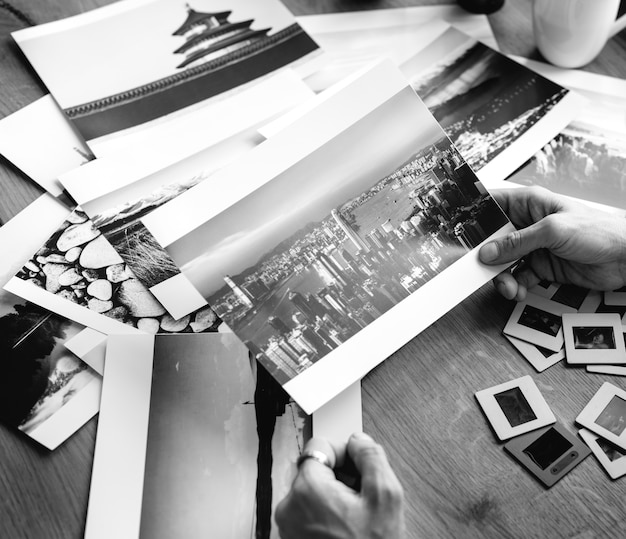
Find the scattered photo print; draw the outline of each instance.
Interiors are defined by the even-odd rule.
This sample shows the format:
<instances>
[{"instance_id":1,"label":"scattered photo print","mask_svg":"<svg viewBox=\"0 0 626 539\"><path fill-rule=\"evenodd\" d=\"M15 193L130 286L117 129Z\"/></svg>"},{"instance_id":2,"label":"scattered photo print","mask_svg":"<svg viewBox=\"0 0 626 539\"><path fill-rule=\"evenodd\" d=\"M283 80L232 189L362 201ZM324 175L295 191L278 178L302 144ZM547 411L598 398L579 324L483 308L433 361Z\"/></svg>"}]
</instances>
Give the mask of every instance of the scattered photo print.
<instances>
[{"instance_id":1,"label":"scattered photo print","mask_svg":"<svg viewBox=\"0 0 626 539\"><path fill-rule=\"evenodd\" d=\"M16 41L62 108L87 141L154 121L254 80L299 60L318 50L316 43L305 33L285 7L277 0L231 0L227 2L212 0L152 0L130 3L112 13L109 6L66 20L14 33Z\"/></svg>"},{"instance_id":2,"label":"scattered photo print","mask_svg":"<svg viewBox=\"0 0 626 539\"><path fill-rule=\"evenodd\" d=\"M505 215L484 190L473 173L409 86L297 163L166 248L183 273L217 313L283 385L370 324L443 271L507 223ZM413 111L421 130L406 127L406 107ZM328 164L341 160L341 168Z\"/></svg>"},{"instance_id":3,"label":"scattered photo print","mask_svg":"<svg viewBox=\"0 0 626 539\"><path fill-rule=\"evenodd\" d=\"M563 88L454 28L451 28L401 67L412 86L428 107L447 133L464 158L474 170L478 171L509 147L527 131L545 117L548 113L569 91Z\"/></svg>"},{"instance_id":4,"label":"scattered photo print","mask_svg":"<svg viewBox=\"0 0 626 539\"><path fill-rule=\"evenodd\" d=\"M626 426L626 401L615 394L611 399L605 408L595 420L595 423L619 437L623 433Z\"/></svg>"},{"instance_id":5,"label":"scattered photo print","mask_svg":"<svg viewBox=\"0 0 626 539\"><path fill-rule=\"evenodd\" d=\"M276 505L287 493L295 476L297 458L311 434L311 419L295 404L271 376L243 351L239 343L231 350L216 352L203 335L169 336L160 334L155 341L140 537L161 538L200 536L238 539L242 537L279 538L273 516Z\"/></svg>"},{"instance_id":6,"label":"scattered photo print","mask_svg":"<svg viewBox=\"0 0 626 539\"><path fill-rule=\"evenodd\" d=\"M614 332L612 327L573 327L572 330L574 337L574 344L576 349L589 349L598 350L615 349L616 347Z\"/></svg>"},{"instance_id":7,"label":"scattered photo print","mask_svg":"<svg viewBox=\"0 0 626 539\"><path fill-rule=\"evenodd\" d=\"M526 305L523 310L518 321L519 324L554 337L556 336L561 328L561 317L557 315L547 312L530 305Z\"/></svg>"},{"instance_id":8,"label":"scattered photo print","mask_svg":"<svg viewBox=\"0 0 626 539\"><path fill-rule=\"evenodd\" d=\"M625 99L610 96L599 93L583 92L589 99L574 122L570 123L565 130L546 145L531 159L506 179L522 185L540 185L558 193L577 198L626 209L626 122L624 115Z\"/></svg>"},{"instance_id":9,"label":"scattered photo print","mask_svg":"<svg viewBox=\"0 0 626 539\"><path fill-rule=\"evenodd\" d=\"M537 418L530 405L519 387L515 387L494 395L496 401L512 427L524 424Z\"/></svg>"},{"instance_id":10,"label":"scattered photo print","mask_svg":"<svg viewBox=\"0 0 626 539\"><path fill-rule=\"evenodd\" d=\"M92 311L137 328L147 333L209 332L216 331L222 322L208 306L175 321L153 295L135 275L102 233L94 225L81 210L76 209L15 276L39 287L59 298L74 303ZM153 253L142 250L137 256L150 257Z\"/></svg>"},{"instance_id":11,"label":"scattered photo print","mask_svg":"<svg viewBox=\"0 0 626 539\"><path fill-rule=\"evenodd\" d=\"M8 293L3 293L0 305L0 342L3 374L0 378L0 420L7 425L15 427L28 434L48 420L92 381L99 376L83 362L65 348L64 342L81 331L83 327L32 304L23 302ZM7 303L9 297L15 300Z\"/></svg>"}]
</instances>

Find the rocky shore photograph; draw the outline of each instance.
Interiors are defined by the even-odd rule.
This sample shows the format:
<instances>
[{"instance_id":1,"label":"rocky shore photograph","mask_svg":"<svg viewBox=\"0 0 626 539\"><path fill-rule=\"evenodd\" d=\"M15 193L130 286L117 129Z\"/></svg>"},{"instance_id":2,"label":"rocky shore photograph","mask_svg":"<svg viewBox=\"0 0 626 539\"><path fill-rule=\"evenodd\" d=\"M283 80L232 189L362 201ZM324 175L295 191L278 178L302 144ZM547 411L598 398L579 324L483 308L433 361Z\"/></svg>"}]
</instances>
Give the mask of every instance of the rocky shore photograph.
<instances>
[{"instance_id":1,"label":"rocky shore photograph","mask_svg":"<svg viewBox=\"0 0 626 539\"><path fill-rule=\"evenodd\" d=\"M77 209L68 216L61 226L15 276L43 289L61 300L68 301L122 323L131 325L147 333L168 332L168 333L217 331L221 321L208 306L175 321L141 281L135 275L102 233L94 225L83 212Z\"/></svg>"}]
</instances>

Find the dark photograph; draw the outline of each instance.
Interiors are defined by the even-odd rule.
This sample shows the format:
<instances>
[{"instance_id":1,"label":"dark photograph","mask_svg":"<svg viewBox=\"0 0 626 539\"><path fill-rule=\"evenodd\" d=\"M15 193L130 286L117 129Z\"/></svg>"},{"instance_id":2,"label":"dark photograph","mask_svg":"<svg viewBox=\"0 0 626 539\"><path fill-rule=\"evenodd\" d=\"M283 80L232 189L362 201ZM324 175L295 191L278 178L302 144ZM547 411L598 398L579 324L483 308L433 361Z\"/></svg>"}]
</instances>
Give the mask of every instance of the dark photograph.
<instances>
[{"instance_id":1,"label":"dark photograph","mask_svg":"<svg viewBox=\"0 0 626 539\"><path fill-rule=\"evenodd\" d=\"M596 424L604 428L619 437L623 433L626 426L626 401L615 394L608 404L595 421Z\"/></svg>"},{"instance_id":2,"label":"dark photograph","mask_svg":"<svg viewBox=\"0 0 626 539\"><path fill-rule=\"evenodd\" d=\"M557 460L572 447L571 443L555 429L551 427L525 449L523 451L537 466L544 470Z\"/></svg>"},{"instance_id":3,"label":"dark photograph","mask_svg":"<svg viewBox=\"0 0 626 539\"><path fill-rule=\"evenodd\" d=\"M511 426L515 427L537 419L537 418L530 405L519 387L515 387L494 395L495 399Z\"/></svg>"},{"instance_id":4,"label":"dark photograph","mask_svg":"<svg viewBox=\"0 0 626 539\"><path fill-rule=\"evenodd\" d=\"M83 327L30 303L25 303L4 291L0 303L0 340L2 364L2 376L0 380L0 419L4 424L15 427L28 434L55 414L98 375L64 346L64 342L78 333Z\"/></svg>"},{"instance_id":5,"label":"dark photograph","mask_svg":"<svg viewBox=\"0 0 626 539\"><path fill-rule=\"evenodd\" d=\"M422 104L415 102L415 94L407 87L361 120L278 176L166 248L169 254L218 315L243 341L283 385L413 293L507 223L506 217L480 184L471 170ZM419 110L421 130L416 130L398 120L406 115L404 105ZM331 165L340 159L342 167Z\"/></svg>"},{"instance_id":6,"label":"dark photograph","mask_svg":"<svg viewBox=\"0 0 626 539\"><path fill-rule=\"evenodd\" d=\"M147 538L197 537L279 539L273 516L276 505L287 493L295 476L297 458L311 434L311 419L294 403L277 383L248 353L233 334L206 335L159 335L155 340L140 537Z\"/></svg>"},{"instance_id":7,"label":"dark photograph","mask_svg":"<svg viewBox=\"0 0 626 539\"><path fill-rule=\"evenodd\" d=\"M561 328L562 321L560 316L547 312L530 305L526 305L521 314L518 323L521 325L546 334L555 337Z\"/></svg>"},{"instance_id":8,"label":"dark photograph","mask_svg":"<svg viewBox=\"0 0 626 539\"><path fill-rule=\"evenodd\" d=\"M616 349L614 330L612 327L572 327L572 331L574 338L574 344L576 349L588 349L597 350Z\"/></svg>"},{"instance_id":9,"label":"dark photograph","mask_svg":"<svg viewBox=\"0 0 626 539\"><path fill-rule=\"evenodd\" d=\"M526 132L544 118L548 113L567 93L565 89L457 30L452 28L401 67L416 92L424 101L468 163L478 171L509 147Z\"/></svg>"}]
</instances>

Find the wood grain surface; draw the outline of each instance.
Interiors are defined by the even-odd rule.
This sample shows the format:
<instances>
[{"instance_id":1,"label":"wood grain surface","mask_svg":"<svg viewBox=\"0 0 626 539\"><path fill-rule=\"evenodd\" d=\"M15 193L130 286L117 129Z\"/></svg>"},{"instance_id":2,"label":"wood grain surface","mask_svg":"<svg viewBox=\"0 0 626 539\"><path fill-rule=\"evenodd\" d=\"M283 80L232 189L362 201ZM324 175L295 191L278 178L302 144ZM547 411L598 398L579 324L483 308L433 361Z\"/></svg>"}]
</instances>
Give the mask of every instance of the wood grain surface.
<instances>
[{"instance_id":1,"label":"wood grain surface","mask_svg":"<svg viewBox=\"0 0 626 539\"><path fill-rule=\"evenodd\" d=\"M557 365L538 375L500 333L514 305L499 297L488 284L370 373L363 381L364 426L367 431L383 443L405 489L407 505L407 538L481 538L620 537L626 530L626 480L611 481L592 456L550 490L546 490L505 452L489 427L474 398L475 391L530 373L558 419L575 433L574 419L605 379L625 389L626 382L614 377L588 374L582 369ZM83 535L97 421L93 420L53 453L41 448L19 433L0 426L0 538L75 538ZM104 0L0 0L0 117L4 117L43 95L46 91L10 37L11 31L79 13L111 2ZM531 0L507 0L503 9L489 17L502 51L539 58L533 40L530 18ZM38 196L39 188L6 161L0 161L0 220L5 221ZM362 0L284 0L295 15L389 7L452 3L444 1ZM624 31L609 42L600 56L586 70L626 78L626 35Z\"/></svg>"}]
</instances>

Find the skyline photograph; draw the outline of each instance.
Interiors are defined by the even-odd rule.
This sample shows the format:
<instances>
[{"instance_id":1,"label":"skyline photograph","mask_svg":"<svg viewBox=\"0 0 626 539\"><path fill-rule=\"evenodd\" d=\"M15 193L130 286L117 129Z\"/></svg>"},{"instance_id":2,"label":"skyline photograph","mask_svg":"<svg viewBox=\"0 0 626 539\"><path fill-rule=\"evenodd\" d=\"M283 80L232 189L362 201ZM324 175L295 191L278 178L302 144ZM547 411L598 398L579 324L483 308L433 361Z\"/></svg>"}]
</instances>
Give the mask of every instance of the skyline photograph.
<instances>
[{"instance_id":1,"label":"skyline photograph","mask_svg":"<svg viewBox=\"0 0 626 539\"><path fill-rule=\"evenodd\" d=\"M475 171L479 171L506 150L515 151L516 143L524 133L547 117L552 108L567 94L567 90L483 44L455 29L451 28L400 67L409 79L413 88L424 101L465 159Z\"/></svg>"},{"instance_id":2,"label":"skyline photograph","mask_svg":"<svg viewBox=\"0 0 626 539\"><path fill-rule=\"evenodd\" d=\"M360 331L509 222L483 188L421 101L413 105L419 112L408 123L404 106L417 99L409 87L254 191L167 247L168 253L199 292L282 385ZM416 123L423 127L418 131L406 125Z\"/></svg>"}]
</instances>

